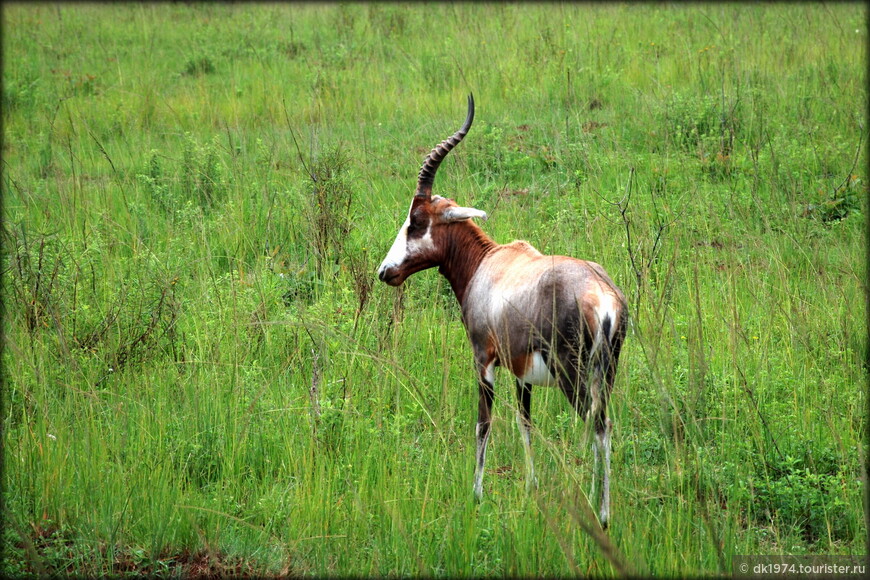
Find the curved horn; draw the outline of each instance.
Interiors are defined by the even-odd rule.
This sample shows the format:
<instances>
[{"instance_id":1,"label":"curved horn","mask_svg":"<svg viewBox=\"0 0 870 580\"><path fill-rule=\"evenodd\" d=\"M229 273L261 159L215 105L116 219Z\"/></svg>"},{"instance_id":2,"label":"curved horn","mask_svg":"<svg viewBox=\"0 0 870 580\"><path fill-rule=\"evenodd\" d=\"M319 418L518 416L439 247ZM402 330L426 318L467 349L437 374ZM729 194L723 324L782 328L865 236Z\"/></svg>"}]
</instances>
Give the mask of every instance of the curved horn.
<instances>
[{"instance_id":1,"label":"curved horn","mask_svg":"<svg viewBox=\"0 0 870 580\"><path fill-rule=\"evenodd\" d=\"M463 125L454 135L443 141L430 152L424 160L423 164L419 173L417 189L415 196L430 197L434 180L438 167L446 156L466 135L472 124L474 116L474 105L473 94L468 94L468 110L466 119Z\"/></svg>"}]
</instances>

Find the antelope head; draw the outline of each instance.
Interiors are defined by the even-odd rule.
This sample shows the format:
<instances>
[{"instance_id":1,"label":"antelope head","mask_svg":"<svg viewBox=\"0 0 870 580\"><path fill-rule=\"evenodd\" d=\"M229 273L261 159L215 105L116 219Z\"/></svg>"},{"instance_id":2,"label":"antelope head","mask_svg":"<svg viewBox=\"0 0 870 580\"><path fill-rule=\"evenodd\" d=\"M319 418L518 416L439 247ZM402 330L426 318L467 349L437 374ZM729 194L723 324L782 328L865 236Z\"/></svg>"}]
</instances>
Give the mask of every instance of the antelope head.
<instances>
[{"instance_id":1,"label":"antelope head","mask_svg":"<svg viewBox=\"0 0 870 580\"><path fill-rule=\"evenodd\" d=\"M474 98L469 94L467 117L462 127L453 135L434 148L426 157L419 173L417 188L410 207L407 218L401 227L393 244L378 270L379 279L392 286L399 286L411 274L444 263L448 249L447 241L453 238L447 234L448 228L459 223L464 223L473 218L487 219L486 213L477 209L459 206L453 200L432 194L432 187L438 167L449 152L464 138L472 124L474 115Z\"/></svg>"}]
</instances>

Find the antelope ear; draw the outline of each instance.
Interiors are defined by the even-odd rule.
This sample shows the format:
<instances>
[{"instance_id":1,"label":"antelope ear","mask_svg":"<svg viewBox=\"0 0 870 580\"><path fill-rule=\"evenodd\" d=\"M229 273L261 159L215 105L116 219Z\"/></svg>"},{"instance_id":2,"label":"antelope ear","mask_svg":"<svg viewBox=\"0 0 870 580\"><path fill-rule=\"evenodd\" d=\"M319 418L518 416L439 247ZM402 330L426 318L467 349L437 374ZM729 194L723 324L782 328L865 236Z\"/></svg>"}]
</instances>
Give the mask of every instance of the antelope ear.
<instances>
[{"instance_id":1,"label":"antelope ear","mask_svg":"<svg viewBox=\"0 0 870 580\"><path fill-rule=\"evenodd\" d=\"M442 219L446 222L453 222L467 220L471 218L479 218L484 220L484 221L488 219L486 212L474 208L462 207L451 207L445 210L442 215Z\"/></svg>"}]
</instances>

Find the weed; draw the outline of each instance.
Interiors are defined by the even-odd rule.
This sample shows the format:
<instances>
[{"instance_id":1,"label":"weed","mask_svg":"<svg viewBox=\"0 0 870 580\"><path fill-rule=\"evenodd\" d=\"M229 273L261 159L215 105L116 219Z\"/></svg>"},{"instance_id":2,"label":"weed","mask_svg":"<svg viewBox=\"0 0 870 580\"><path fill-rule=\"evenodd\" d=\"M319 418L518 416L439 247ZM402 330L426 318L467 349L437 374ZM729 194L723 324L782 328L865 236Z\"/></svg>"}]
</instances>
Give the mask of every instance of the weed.
<instances>
[{"instance_id":1,"label":"weed","mask_svg":"<svg viewBox=\"0 0 870 580\"><path fill-rule=\"evenodd\" d=\"M173 216L176 210L179 209L181 202L177 189L172 187L163 170L163 163L160 155L158 151L152 150L145 169L145 173L137 174L137 178L145 185L151 197L166 214Z\"/></svg>"},{"instance_id":2,"label":"weed","mask_svg":"<svg viewBox=\"0 0 870 580\"><path fill-rule=\"evenodd\" d=\"M841 186L827 193L823 190L819 192L822 202L806 204L802 216L818 219L826 224L842 220L852 214L859 213L861 209L861 199L866 198L867 188L856 174L850 174L845 183Z\"/></svg>"},{"instance_id":3,"label":"weed","mask_svg":"<svg viewBox=\"0 0 870 580\"><path fill-rule=\"evenodd\" d=\"M298 57L306 50L306 46L302 43L291 41L280 41L277 46L277 50L288 58L290 59L294 59Z\"/></svg>"},{"instance_id":4,"label":"weed","mask_svg":"<svg viewBox=\"0 0 870 580\"><path fill-rule=\"evenodd\" d=\"M312 168L312 191L307 200L308 215L312 216L310 223L310 240L316 263L316 270L319 278L336 275L341 261L345 256L344 248L353 223L352 209L354 194L352 177L349 173L349 156L339 148L333 148L324 152Z\"/></svg>"},{"instance_id":5,"label":"weed","mask_svg":"<svg viewBox=\"0 0 870 580\"><path fill-rule=\"evenodd\" d=\"M375 265L371 259L367 248L363 248L357 251L348 253L348 268L349 268L354 291L357 298L357 306L355 314L355 321L357 321L371 298L375 280L372 274L374 270Z\"/></svg>"},{"instance_id":6,"label":"weed","mask_svg":"<svg viewBox=\"0 0 870 580\"><path fill-rule=\"evenodd\" d=\"M185 136L183 154L180 170L181 184L181 192L186 199L193 200L204 208L210 208L224 197L226 189L223 166L218 155L216 140L209 144L202 146L189 132Z\"/></svg>"},{"instance_id":7,"label":"weed","mask_svg":"<svg viewBox=\"0 0 870 580\"><path fill-rule=\"evenodd\" d=\"M182 474L185 485L191 485L201 489L219 481L222 473L225 443L222 430L216 426L195 433L192 439L178 436L171 438L177 443L177 447L172 454L177 471ZM178 430L183 433L183 428L179 426Z\"/></svg>"},{"instance_id":8,"label":"weed","mask_svg":"<svg viewBox=\"0 0 870 580\"><path fill-rule=\"evenodd\" d=\"M49 327L53 317L57 316L60 305L58 297L59 285L59 275L65 268L64 261L61 257L62 249L56 235L39 234L34 241L30 239L24 224L10 230L4 229L4 248L12 247L11 262L6 278L15 297L10 311L21 316L28 331L32 333L39 329Z\"/></svg>"},{"instance_id":9,"label":"weed","mask_svg":"<svg viewBox=\"0 0 870 580\"><path fill-rule=\"evenodd\" d=\"M34 78L27 78L20 80L4 79L2 91L2 106L4 110L10 110L22 107L27 108L32 107L33 102L40 98L40 83L38 79Z\"/></svg>"},{"instance_id":10,"label":"weed","mask_svg":"<svg viewBox=\"0 0 870 580\"><path fill-rule=\"evenodd\" d=\"M193 57L186 62L183 70L183 74L189 76L198 76L212 74L217 70L213 60L210 56L204 55L203 56Z\"/></svg>"}]
</instances>

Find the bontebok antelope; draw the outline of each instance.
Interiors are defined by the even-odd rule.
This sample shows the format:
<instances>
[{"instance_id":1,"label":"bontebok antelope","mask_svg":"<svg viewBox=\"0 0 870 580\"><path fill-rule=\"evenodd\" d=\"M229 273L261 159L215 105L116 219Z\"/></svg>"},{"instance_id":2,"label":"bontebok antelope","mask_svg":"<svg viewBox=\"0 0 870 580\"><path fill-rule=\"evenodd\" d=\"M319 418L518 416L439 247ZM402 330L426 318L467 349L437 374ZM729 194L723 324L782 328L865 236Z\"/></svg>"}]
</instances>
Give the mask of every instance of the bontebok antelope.
<instances>
[{"instance_id":1,"label":"bontebok antelope","mask_svg":"<svg viewBox=\"0 0 870 580\"><path fill-rule=\"evenodd\" d=\"M436 266L449 282L461 307L462 319L473 349L479 390L474 494L480 500L494 391L494 368L505 365L516 376L517 420L525 450L527 487L537 486L531 450L531 397L533 385L558 386L582 418L591 420L594 427L594 490L598 470L602 472L599 520L606 527L609 515L609 478L612 422L607 418L607 405L626 328L626 299L599 264L563 256L545 256L523 240L504 245L496 244L470 218L487 219L486 213L477 209L458 206L453 200L431 194L436 171L445 157L466 135L474 118L474 100L469 94L467 119L456 133L433 149L423 162L408 216L378 271L379 279L396 287L413 273Z\"/></svg>"}]
</instances>

